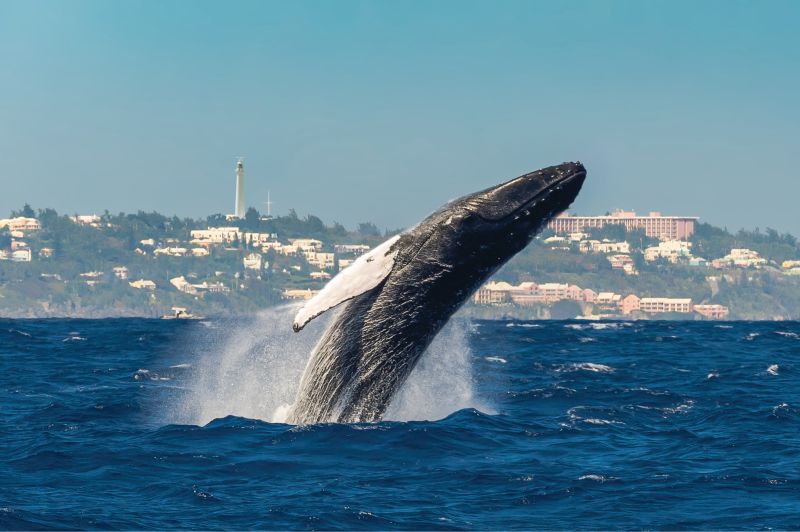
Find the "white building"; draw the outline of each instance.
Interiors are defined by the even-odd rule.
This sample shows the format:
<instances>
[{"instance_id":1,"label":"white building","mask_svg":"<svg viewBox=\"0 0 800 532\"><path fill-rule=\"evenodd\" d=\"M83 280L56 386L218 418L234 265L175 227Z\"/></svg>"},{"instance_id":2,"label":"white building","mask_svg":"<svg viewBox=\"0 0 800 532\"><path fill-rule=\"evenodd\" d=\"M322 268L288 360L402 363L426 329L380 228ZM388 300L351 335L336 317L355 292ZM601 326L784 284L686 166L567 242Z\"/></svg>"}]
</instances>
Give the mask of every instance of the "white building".
<instances>
[{"instance_id":1,"label":"white building","mask_svg":"<svg viewBox=\"0 0 800 532\"><path fill-rule=\"evenodd\" d=\"M151 290L151 291L156 289L156 284L152 280L148 280L140 279L140 280L129 282L129 285L134 288L139 289Z\"/></svg>"},{"instance_id":2,"label":"white building","mask_svg":"<svg viewBox=\"0 0 800 532\"><path fill-rule=\"evenodd\" d=\"M190 234L193 244L205 246L231 243L235 241L241 241L243 234L237 227L209 227L204 230L192 230Z\"/></svg>"},{"instance_id":3,"label":"white building","mask_svg":"<svg viewBox=\"0 0 800 532\"><path fill-rule=\"evenodd\" d=\"M307 252L305 255L306 261L310 264L315 266L322 270L333 270L335 263L335 256L333 253L311 252Z\"/></svg>"},{"instance_id":4,"label":"white building","mask_svg":"<svg viewBox=\"0 0 800 532\"><path fill-rule=\"evenodd\" d=\"M590 240L586 241L580 241L579 250L584 253L592 252L595 253L604 253L608 254L612 253L619 254L626 254L630 253L630 246L627 241L619 242L614 242L607 240L600 241L596 240Z\"/></svg>"},{"instance_id":5,"label":"white building","mask_svg":"<svg viewBox=\"0 0 800 532\"><path fill-rule=\"evenodd\" d=\"M245 269L261 270L262 266L262 256L257 253L251 253L243 258L243 265Z\"/></svg>"},{"instance_id":6,"label":"white building","mask_svg":"<svg viewBox=\"0 0 800 532\"><path fill-rule=\"evenodd\" d=\"M306 300L310 299L320 292L318 290L304 289L306 290L296 289L283 290L282 298L288 300Z\"/></svg>"},{"instance_id":7,"label":"white building","mask_svg":"<svg viewBox=\"0 0 800 532\"><path fill-rule=\"evenodd\" d=\"M645 260L649 262L657 260L659 258L664 258L672 263L676 263L682 259L691 259L691 242L676 240L661 241L657 246L645 248L644 255Z\"/></svg>"},{"instance_id":8,"label":"white building","mask_svg":"<svg viewBox=\"0 0 800 532\"><path fill-rule=\"evenodd\" d=\"M154 255L164 255L180 257L186 256L190 251L186 248L182 247L169 247L165 248L158 248L153 251Z\"/></svg>"},{"instance_id":9,"label":"white building","mask_svg":"<svg viewBox=\"0 0 800 532\"><path fill-rule=\"evenodd\" d=\"M195 294L198 292L193 285L186 280L184 276L181 276L170 279L170 283L178 290L185 293L191 294Z\"/></svg>"},{"instance_id":10,"label":"white building","mask_svg":"<svg viewBox=\"0 0 800 532\"><path fill-rule=\"evenodd\" d=\"M116 266L118 267L113 267L112 270L113 274L119 279L124 280L128 278L129 271L127 267L123 266Z\"/></svg>"},{"instance_id":11,"label":"white building","mask_svg":"<svg viewBox=\"0 0 800 532\"><path fill-rule=\"evenodd\" d=\"M340 254L356 254L360 255L368 251L371 248L367 245L359 244L335 244L334 249L335 253Z\"/></svg>"},{"instance_id":12,"label":"white building","mask_svg":"<svg viewBox=\"0 0 800 532\"><path fill-rule=\"evenodd\" d=\"M78 225L94 227L100 227L101 223L101 217L95 214L90 215L75 215L69 217L71 221Z\"/></svg>"}]
</instances>

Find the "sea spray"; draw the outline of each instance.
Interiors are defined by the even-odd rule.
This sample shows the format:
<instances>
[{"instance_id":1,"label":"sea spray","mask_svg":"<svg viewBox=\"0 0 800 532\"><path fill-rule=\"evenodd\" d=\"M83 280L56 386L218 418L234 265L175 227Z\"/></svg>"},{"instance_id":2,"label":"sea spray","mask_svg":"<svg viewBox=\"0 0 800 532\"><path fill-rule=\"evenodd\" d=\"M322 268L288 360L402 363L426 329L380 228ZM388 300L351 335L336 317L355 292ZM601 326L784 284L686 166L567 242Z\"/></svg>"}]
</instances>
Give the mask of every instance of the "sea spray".
<instances>
[{"instance_id":1,"label":"sea spray","mask_svg":"<svg viewBox=\"0 0 800 532\"><path fill-rule=\"evenodd\" d=\"M472 370L472 354L468 342L469 322L463 319L452 319L442 330L429 347L386 411L383 419L400 421L421 420L436 420L441 419L458 410L466 408L475 408L486 412L490 410L486 405L482 405L475 393Z\"/></svg>"},{"instance_id":2,"label":"sea spray","mask_svg":"<svg viewBox=\"0 0 800 532\"><path fill-rule=\"evenodd\" d=\"M193 363L189 386L167 413L167 422L174 423L204 425L217 418L236 416L278 423L283 422L297 392L302 375L313 349L334 313L316 320L300 333L293 333L291 325L297 304L268 309L250 317L215 320L201 337L195 338L192 348L200 359ZM474 392L469 345L467 340L468 324L462 320L452 320L435 339L391 404L383 419L390 420L429 420L440 419L460 409L480 407Z\"/></svg>"},{"instance_id":3,"label":"sea spray","mask_svg":"<svg viewBox=\"0 0 800 532\"><path fill-rule=\"evenodd\" d=\"M325 318L313 324L302 335L292 332L291 322L298 305L284 305L262 311L251 317L219 320L201 338L197 338L195 348L201 354L192 374L189 390L184 394L175 410L176 418L173 422L204 425L212 420L230 415L278 423L286 408L292 403L310 352L325 326Z\"/></svg>"}]
</instances>

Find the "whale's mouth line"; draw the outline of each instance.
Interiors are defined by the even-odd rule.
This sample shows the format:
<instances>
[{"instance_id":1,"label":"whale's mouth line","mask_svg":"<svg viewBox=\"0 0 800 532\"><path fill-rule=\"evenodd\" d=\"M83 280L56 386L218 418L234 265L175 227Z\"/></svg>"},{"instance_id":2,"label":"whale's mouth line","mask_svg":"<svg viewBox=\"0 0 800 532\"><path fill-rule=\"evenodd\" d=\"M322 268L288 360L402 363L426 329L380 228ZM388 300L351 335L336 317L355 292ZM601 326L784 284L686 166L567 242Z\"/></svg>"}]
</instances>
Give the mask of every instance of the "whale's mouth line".
<instances>
[{"instance_id":1,"label":"whale's mouth line","mask_svg":"<svg viewBox=\"0 0 800 532\"><path fill-rule=\"evenodd\" d=\"M578 178L585 178L586 174L586 170L579 170L556 180L525 203L504 218L513 217L514 220L517 220L524 216L529 216L533 213L533 209L537 207L542 203L547 201L552 195L562 190L564 186ZM557 208L552 212L557 212L562 209ZM568 207L565 204L564 208Z\"/></svg>"}]
</instances>

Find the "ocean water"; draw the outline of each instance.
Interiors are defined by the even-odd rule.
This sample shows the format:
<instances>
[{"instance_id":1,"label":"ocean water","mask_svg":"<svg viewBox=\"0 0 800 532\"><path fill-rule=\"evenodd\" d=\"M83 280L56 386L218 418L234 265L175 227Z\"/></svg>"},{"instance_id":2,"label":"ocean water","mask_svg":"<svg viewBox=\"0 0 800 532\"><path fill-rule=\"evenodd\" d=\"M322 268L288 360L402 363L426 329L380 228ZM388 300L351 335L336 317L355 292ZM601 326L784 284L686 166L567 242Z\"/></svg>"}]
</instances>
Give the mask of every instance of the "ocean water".
<instances>
[{"instance_id":1,"label":"ocean water","mask_svg":"<svg viewBox=\"0 0 800 532\"><path fill-rule=\"evenodd\" d=\"M453 321L435 342L380 424L291 426L280 423L323 322L300 334L290 333L287 309L276 309L247 319L198 321L116 320L0 320L0 528L98 528L437 529L800 528L800 323Z\"/></svg>"}]
</instances>

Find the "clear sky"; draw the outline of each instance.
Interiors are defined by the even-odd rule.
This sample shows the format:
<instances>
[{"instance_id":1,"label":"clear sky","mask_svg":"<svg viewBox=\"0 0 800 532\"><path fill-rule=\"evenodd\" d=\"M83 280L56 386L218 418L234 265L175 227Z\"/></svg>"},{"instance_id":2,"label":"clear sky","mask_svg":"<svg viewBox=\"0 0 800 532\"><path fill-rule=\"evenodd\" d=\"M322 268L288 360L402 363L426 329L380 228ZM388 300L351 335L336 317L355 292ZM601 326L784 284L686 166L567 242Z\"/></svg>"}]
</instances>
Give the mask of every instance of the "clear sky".
<instances>
[{"instance_id":1,"label":"clear sky","mask_svg":"<svg viewBox=\"0 0 800 532\"><path fill-rule=\"evenodd\" d=\"M733 228L771 227L800 235L800 175L794 161L800 139L800 2L676 1L414 1L328 2L0 1L0 216L25 203L69 213L151 210L191 217L233 210L235 156L246 155L248 204L262 209L269 188L277 214L292 208L351 226L366 219L388 229L412 224L444 201L543 166L569 160L584 161L590 173L574 211L599 214L617 207L701 216L704 220Z\"/></svg>"}]
</instances>

